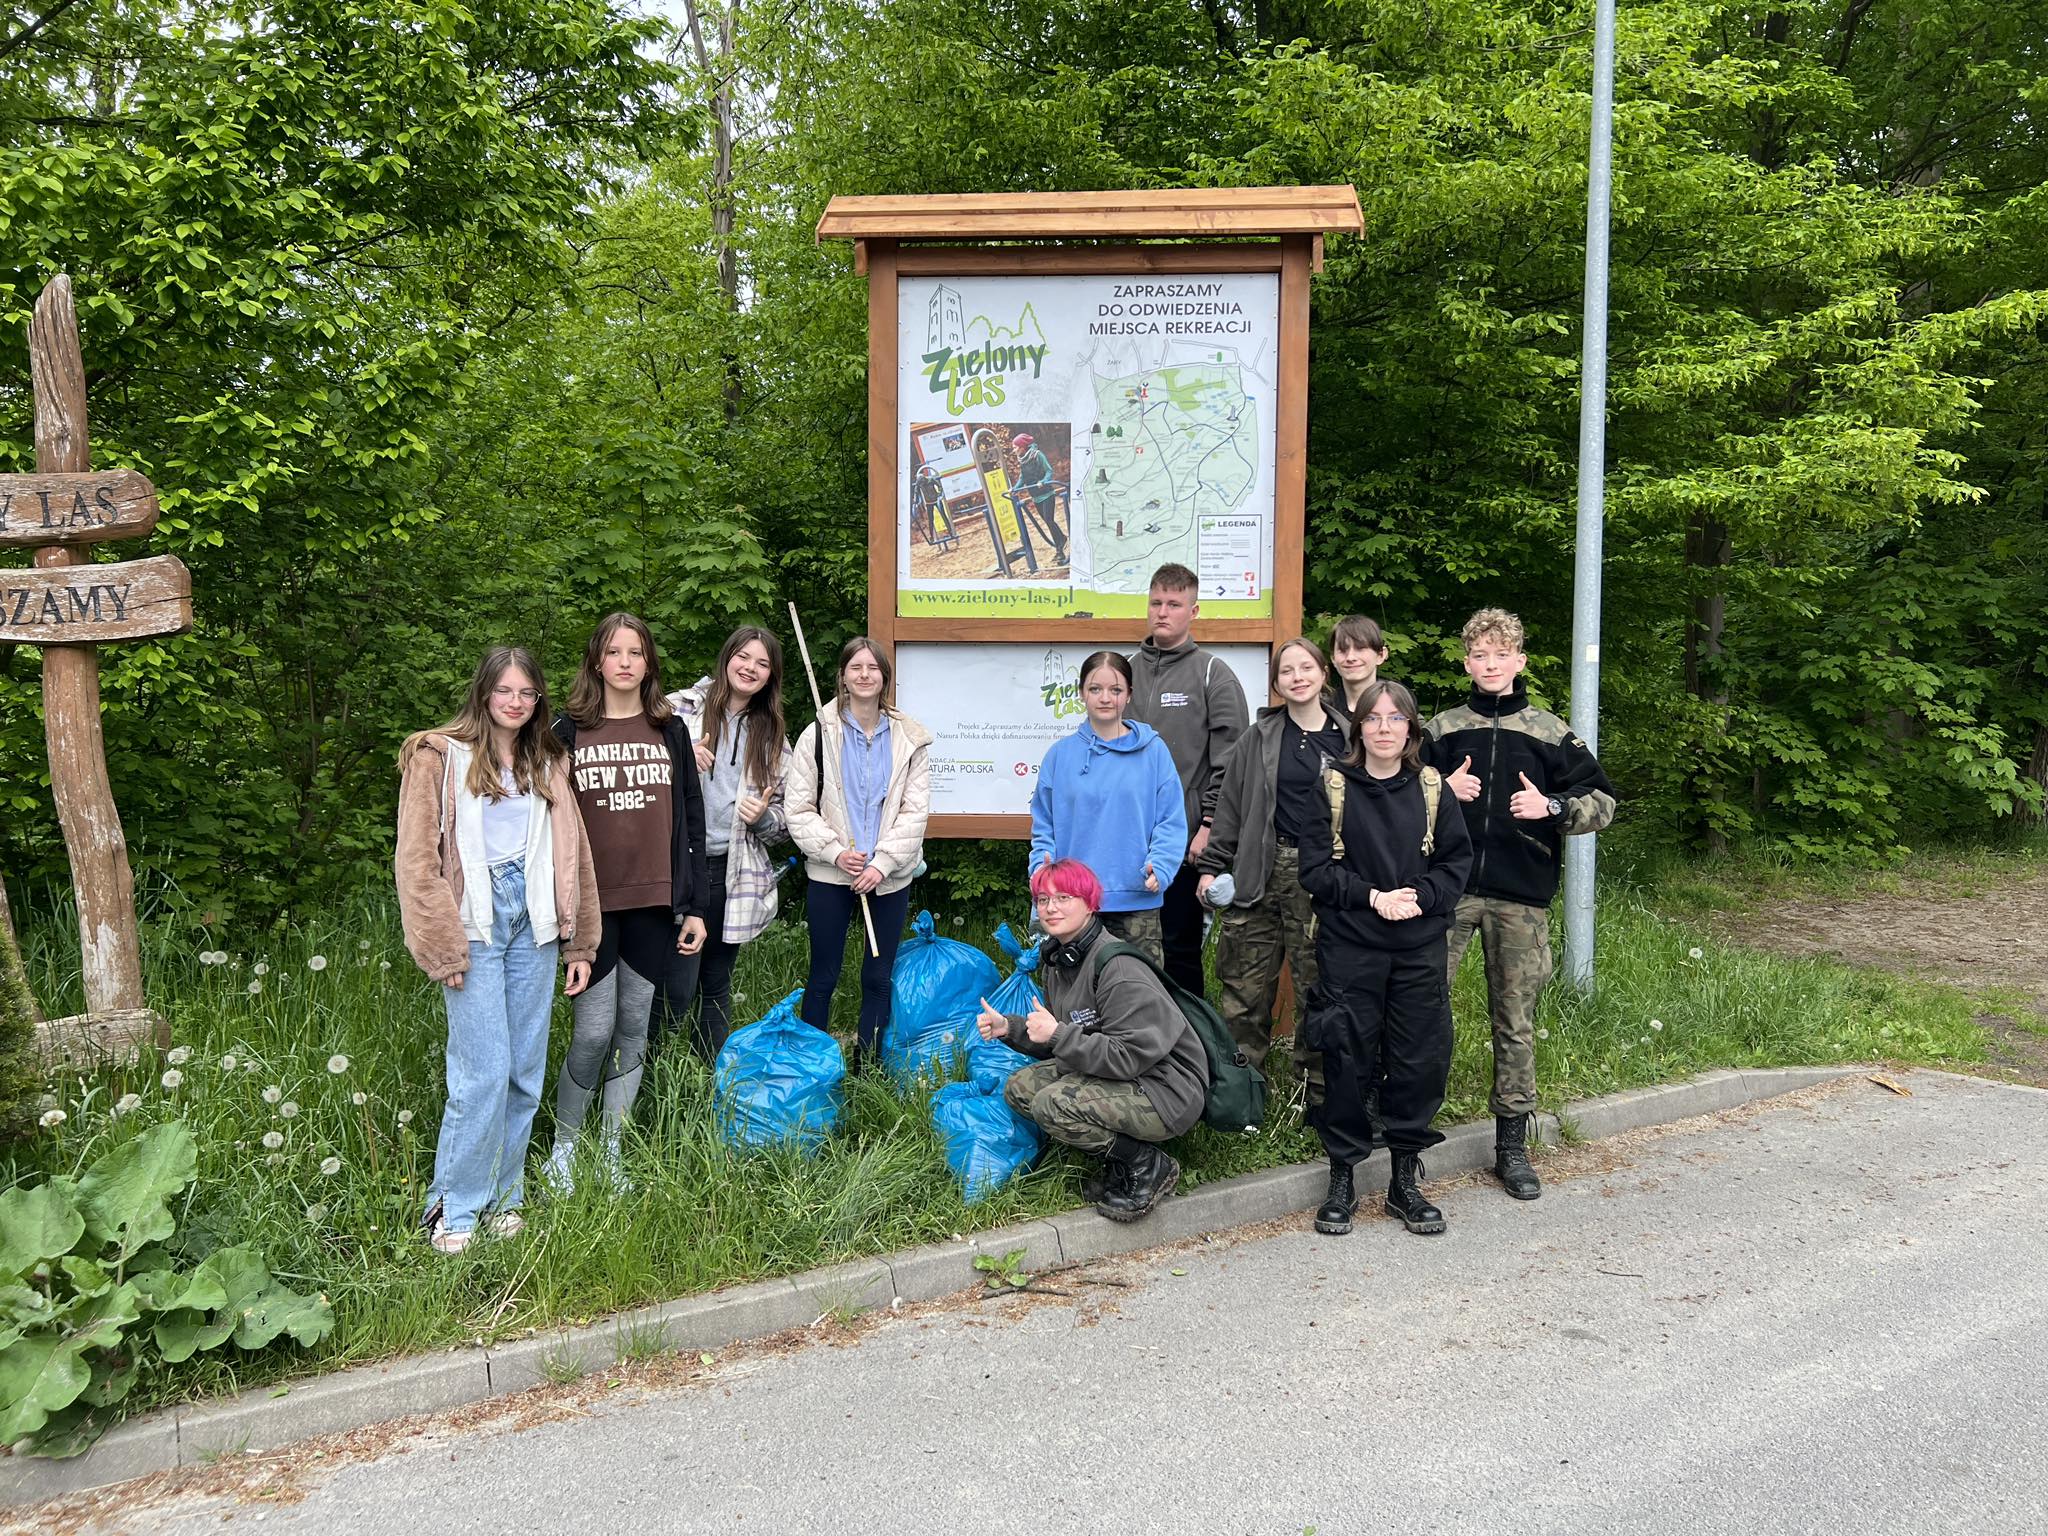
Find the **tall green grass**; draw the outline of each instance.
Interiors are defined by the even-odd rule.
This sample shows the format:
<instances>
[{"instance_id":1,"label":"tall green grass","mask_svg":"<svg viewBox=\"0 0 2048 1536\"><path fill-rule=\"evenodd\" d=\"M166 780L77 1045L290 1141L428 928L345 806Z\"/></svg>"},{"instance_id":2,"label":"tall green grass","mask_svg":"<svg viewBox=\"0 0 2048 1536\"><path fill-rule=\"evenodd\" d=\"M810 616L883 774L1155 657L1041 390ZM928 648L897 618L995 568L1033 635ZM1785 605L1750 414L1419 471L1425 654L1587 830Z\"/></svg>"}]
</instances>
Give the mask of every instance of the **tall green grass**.
<instances>
[{"instance_id":1,"label":"tall green grass","mask_svg":"<svg viewBox=\"0 0 2048 1536\"><path fill-rule=\"evenodd\" d=\"M480 1242L456 1260L433 1254L418 1227L442 1104L443 1004L403 951L391 902L379 893L288 932L236 936L153 924L144 957L152 1000L172 1021L175 1051L50 1084L65 1121L12 1149L0 1183L75 1170L113 1142L168 1117L183 1117L199 1139L200 1175L180 1224L202 1244L256 1241L287 1284L324 1290L335 1304L337 1328L317 1351L271 1351L250 1361L197 1361L144 1383L135 1407L232 1389L260 1380L572 1321L652 1300L947 1237L1076 1206L1084 1161L1056 1150L1035 1170L973 1207L963 1201L929 1120L927 1088L902 1095L876 1076L851 1081L844 1126L819 1156L733 1151L715 1133L708 1067L674 1040L651 1063L626 1160L631 1192L612 1191L587 1165L572 1196L529 1200L529 1231L516 1241ZM1547 1104L1729 1065L1861 1060L1975 1061L1984 1043L1960 995L1837 966L1730 951L1657 914L1642 898L1616 894L1602 908L1599 991L1589 1002L1553 986L1541 1009L1537 1064ZM1230 1138L1200 1128L1176 1145L1191 1184L1319 1155L1282 1073L1263 1134ZM1491 1073L1481 965L1469 960L1454 996L1460 1028L1444 1124L1484 1115ZM754 1019L803 981L807 939L799 923L781 922L743 952L735 983L737 1018ZM51 1012L81 1008L70 931L47 922L23 935L33 978ZM853 1025L858 957L850 953L833 1014L842 1032ZM570 1015L557 1007L548 1091L566 1044ZM545 1106L535 1132L536 1158L552 1138ZM944 931L984 939L989 921Z\"/></svg>"}]
</instances>

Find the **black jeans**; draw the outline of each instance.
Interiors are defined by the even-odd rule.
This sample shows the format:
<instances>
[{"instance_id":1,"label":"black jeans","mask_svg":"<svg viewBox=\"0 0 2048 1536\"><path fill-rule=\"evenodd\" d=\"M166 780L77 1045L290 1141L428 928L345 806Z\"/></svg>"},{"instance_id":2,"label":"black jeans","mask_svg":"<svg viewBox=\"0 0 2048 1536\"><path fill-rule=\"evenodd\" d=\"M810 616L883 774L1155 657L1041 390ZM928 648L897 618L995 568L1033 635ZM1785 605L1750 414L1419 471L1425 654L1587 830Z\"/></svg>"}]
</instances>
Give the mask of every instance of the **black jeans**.
<instances>
[{"instance_id":1,"label":"black jeans","mask_svg":"<svg viewBox=\"0 0 2048 1536\"><path fill-rule=\"evenodd\" d=\"M1160 916L1166 973L1180 986L1198 997L1205 995L1203 956L1205 912L1196 896L1200 873L1192 864L1183 863L1163 894Z\"/></svg>"},{"instance_id":2,"label":"black jeans","mask_svg":"<svg viewBox=\"0 0 2048 1536\"><path fill-rule=\"evenodd\" d=\"M1445 939L1440 935L1414 950L1398 951L1327 942L1318 943L1318 996L1311 1005L1316 1037L1308 1042L1323 1053L1325 1101L1310 1117L1331 1159L1356 1164L1369 1156L1374 1141L1365 1103L1376 1072L1379 1077L1378 1115L1386 1143L1394 1152L1418 1152L1444 1139L1431 1125L1443 1104L1452 1054L1453 1034L1445 980Z\"/></svg>"},{"instance_id":3,"label":"black jeans","mask_svg":"<svg viewBox=\"0 0 2048 1536\"><path fill-rule=\"evenodd\" d=\"M801 1012L805 1022L822 1031L828 1028L832 998L841 972L849 928L859 934L863 957L860 972L861 996L857 1039L864 1051L878 1048L890 1019L893 967L911 898L910 884L888 895L872 894L868 897L880 958L867 953L865 928L858 913L859 901L850 887L812 879L806 890L806 913L810 939L810 963Z\"/></svg>"}]
</instances>

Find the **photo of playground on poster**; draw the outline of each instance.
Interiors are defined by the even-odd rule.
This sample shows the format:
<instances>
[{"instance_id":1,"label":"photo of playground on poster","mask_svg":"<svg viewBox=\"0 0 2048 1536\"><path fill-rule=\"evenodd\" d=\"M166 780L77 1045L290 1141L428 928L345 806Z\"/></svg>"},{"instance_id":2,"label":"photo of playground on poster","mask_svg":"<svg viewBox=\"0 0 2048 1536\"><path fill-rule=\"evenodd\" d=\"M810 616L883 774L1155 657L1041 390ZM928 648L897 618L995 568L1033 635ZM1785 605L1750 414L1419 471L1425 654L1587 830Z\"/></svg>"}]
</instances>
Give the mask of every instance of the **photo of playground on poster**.
<instances>
[{"instance_id":1,"label":"photo of playground on poster","mask_svg":"<svg viewBox=\"0 0 2048 1536\"><path fill-rule=\"evenodd\" d=\"M1016 617L1137 616L1144 611L1151 572L1171 560L1196 571L1205 617L1269 617L1272 611L1278 327L1278 276L1257 274L903 278L899 285L898 615L904 616Z\"/></svg>"}]
</instances>

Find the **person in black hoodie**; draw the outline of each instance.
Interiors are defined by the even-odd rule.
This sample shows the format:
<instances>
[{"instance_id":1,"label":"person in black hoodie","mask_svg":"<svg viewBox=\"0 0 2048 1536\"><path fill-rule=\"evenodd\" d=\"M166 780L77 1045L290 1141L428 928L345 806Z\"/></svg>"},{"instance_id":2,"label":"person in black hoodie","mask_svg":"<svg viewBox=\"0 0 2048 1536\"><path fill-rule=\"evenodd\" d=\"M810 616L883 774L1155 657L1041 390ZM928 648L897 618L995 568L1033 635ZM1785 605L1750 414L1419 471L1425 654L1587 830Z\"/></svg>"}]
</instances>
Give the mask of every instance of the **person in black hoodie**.
<instances>
[{"instance_id":1,"label":"person in black hoodie","mask_svg":"<svg viewBox=\"0 0 2048 1536\"><path fill-rule=\"evenodd\" d=\"M1430 1127L1443 1102L1452 1052L1452 1027L1445 976L1445 933L1472 864L1472 848L1459 804L1421 759L1421 733L1413 696L1399 683L1378 680L1360 697L1350 754L1324 771L1330 815L1301 828L1299 881L1311 897L1317 921L1318 984L1306 1022L1310 1046L1322 1053L1326 1096L1312 1118L1330 1161L1328 1193L1316 1216L1317 1231L1349 1233L1356 1204L1352 1170L1376 1144L1365 1101L1375 1065L1381 1070L1377 1117L1393 1161L1386 1208L1416 1234L1442 1233L1446 1221L1420 1190L1420 1152L1444 1139Z\"/></svg>"},{"instance_id":2,"label":"person in black hoodie","mask_svg":"<svg viewBox=\"0 0 2048 1536\"><path fill-rule=\"evenodd\" d=\"M1518 676L1526 664L1523 626L1516 616L1496 607L1476 612L1462 629L1472 690L1467 702L1427 722L1425 755L1466 809L1476 852L1472 876L1452 920L1447 949L1447 976L1452 980L1475 932L1484 951L1493 1041L1494 1078L1490 1106L1496 1119L1495 1174L1514 1199L1539 1198L1541 1184L1527 1156L1528 1123L1537 1105L1533 1024L1538 1000L1553 971L1548 911L1559 881L1563 837L1598 832L1612 821L1616 801L1606 776L1587 745L1558 716L1530 705Z\"/></svg>"}]
</instances>

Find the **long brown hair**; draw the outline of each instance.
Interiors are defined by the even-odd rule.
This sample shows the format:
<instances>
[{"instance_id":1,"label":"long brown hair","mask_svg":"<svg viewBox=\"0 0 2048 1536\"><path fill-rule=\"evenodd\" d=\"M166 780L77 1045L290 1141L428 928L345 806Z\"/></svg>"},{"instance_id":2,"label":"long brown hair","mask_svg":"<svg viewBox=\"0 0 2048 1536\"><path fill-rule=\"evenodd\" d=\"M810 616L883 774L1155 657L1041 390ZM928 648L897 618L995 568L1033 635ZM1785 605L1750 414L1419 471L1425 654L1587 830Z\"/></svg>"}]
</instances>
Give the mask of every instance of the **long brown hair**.
<instances>
[{"instance_id":1,"label":"long brown hair","mask_svg":"<svg viewBox=\"0 0 2048 1536\"><path fill-rule=\"evenodd\" d=\"M461 708L453 719L431 730L414 733L403 745L400 760L403 765L427 738L439 735L472 748L472 758L463 783L468 794L494 801L505 796L498 765L490 748L489 699L505 673L515 666L526 673L538 695L531 715L515 737L511 765L516 793L537 793L552 804L550 781L553 764L567 757L567 750L553 732L544 676L527 649L515 646L499 646L487 652L477 668Z\"/></svg>"},{"instance_id":2,"label":"long brown hair","mask_svg":"<svg viewBox=\"0 0 2048 1536\"><path fill-rule=\"evenodd\" d=\"M647 625L635 615L617 611L601 621L591 635L581 666L572 685L564 711L580 729L594 729L603 722L606 694L602 668L605 653L619 629L629 629L641 643L647 666L639 690L642 713L650 723L659 724L673 712L661 689L658 649Z\"/></svg>"},{"instance_id":3,"label":"long brown hair","mask_svg":"<svg viewBox=\"0 0 2048 1536\"><path fill-rule=\"evenodd\" d=\"M1410 772L1419 772L1421 765L1421 726L1415 701L1410 691L1398 682L1382 679L1370 684L1361 696L1354 716L1352 749L1346 760L1351 766L1364 767L1367 761L1364 741L1367 717L1378 702L1384 699L1407 717L1406 738L1402 755L1403 766Z\"/></svg>"},{"instance_id":4,"label":"long brown hair","mask_svg":"<svg viewBox=\"0 0 2048 1536\"><path fill-rule=\"evenodd\" d=\"M836 700L843 721L852 699L845 682L845 673L850 664L864 651L873 655L882 675L882 689L879 699L880 708L887 713L895 714L892 695L894 675L893 663L882 647L870 637L859 635L847 641L839 654L836 671Z\"/></svg>"},{"instance_id":5,"label":"long brown hair","mask_svg":"<svg viewBox=\"0 0 2048 1536\"><path fill-rule=\"evenodd\" d=\"M779 781L786 730L781 697L784 664L781 644L769 630L750 625L736 629L721 648L705 699L702 738L715 757L732 695L727 673L732 658L750 642L760 642L769 660L769 679L746 705L748 728L746 776L749 785L762 793Z\"/></svg>"}]
</instances>

